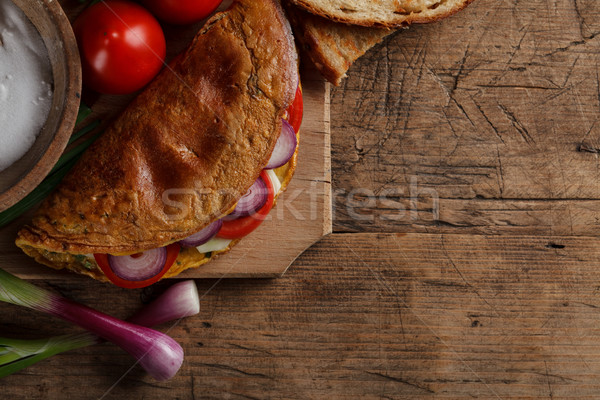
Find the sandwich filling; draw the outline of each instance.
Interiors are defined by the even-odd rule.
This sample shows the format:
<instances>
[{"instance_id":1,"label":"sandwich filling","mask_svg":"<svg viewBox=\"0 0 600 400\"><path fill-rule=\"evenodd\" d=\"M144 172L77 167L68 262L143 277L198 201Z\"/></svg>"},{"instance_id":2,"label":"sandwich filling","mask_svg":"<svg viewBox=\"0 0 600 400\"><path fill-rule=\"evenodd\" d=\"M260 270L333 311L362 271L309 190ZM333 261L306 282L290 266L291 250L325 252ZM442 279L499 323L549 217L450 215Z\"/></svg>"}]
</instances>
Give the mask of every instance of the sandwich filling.
<instances>
[{"instance_id":1,"label":"sandwich filling","mask_svg":"<svg viewBox=\"0 0 600 400\"><path fill-rule=\"evenodd\" d=\"M100 281L109 282L108 278L99 266L93 254L75 254L49 251L44 249L27 246L22 246L25 253L34 258L37 262L58 270L67 269L77 273L89 276ZM197 268L207 263L219 255L226 253L242 239L223 239L216 236L201 247L182 247L174 263L162 278L174 277L188 269ZM269 176L273 185L277 188L275 192L275 200L285 191L293 176L297 161L297 150L291 159L283 166L269 171Z\"/></svg>"}]
</instances>

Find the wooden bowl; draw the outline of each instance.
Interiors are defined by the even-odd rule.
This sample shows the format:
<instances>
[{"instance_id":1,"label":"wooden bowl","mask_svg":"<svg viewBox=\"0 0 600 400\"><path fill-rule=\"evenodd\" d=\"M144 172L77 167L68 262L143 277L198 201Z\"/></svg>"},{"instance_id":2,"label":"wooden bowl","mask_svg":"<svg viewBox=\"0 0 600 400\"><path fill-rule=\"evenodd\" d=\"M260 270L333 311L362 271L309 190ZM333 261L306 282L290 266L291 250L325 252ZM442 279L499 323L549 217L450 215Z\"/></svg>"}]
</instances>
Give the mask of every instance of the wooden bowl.
<instances>
[{"instance_id":1,"label":"wooden bowl","mask_svg":"<svg viewBox=\"0 0 600 400\"><path fill-rule=\"evenodd\" d=\"M72 134L79 108L81 88L81 65L76 41L70 23L57 0L13 0L16 5L21 8L40 33L48 50L53 76L53 101L48 118L31 149L18 161L0 173L0 211L7 209L31 192L46 177L62 154Z\"/></svg>"}]
</instances>

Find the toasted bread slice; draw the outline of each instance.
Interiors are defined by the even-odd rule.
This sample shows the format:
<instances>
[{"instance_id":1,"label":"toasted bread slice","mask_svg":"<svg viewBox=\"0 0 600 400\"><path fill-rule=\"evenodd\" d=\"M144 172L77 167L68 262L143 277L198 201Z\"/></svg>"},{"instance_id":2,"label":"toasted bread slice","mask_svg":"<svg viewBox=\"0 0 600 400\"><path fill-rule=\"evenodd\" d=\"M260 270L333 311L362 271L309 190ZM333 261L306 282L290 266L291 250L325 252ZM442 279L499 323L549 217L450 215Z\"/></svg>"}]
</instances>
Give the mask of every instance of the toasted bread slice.
<instances>
[{"instance_id":1,"label":"toasted bread slice","mask_svg":"<svg viewBox=\"0 0 600 400\"><path fill-rule=\"evenodd\" d=\"M381 27L396 28L414 23L427 23L439 20L458 12L474 0L289 0L293 3L314 14L339 22L370 27Z\"/></svg>"},{"instance_id":2,"label":"toasted bread slice","mask_svg":"<svg viewBox=\"0 0 600 400\"><path fill-rule=\"evenodd\" d=\"M396 31L385 28L370 28L333 22L325 18L314 15L288 3L285 9L292 24L295 36L303 50L311 59L316 67L326 79L335 85L339 86L347 71L354 62L371 48L382 41L385 37Z\"/></svg>"}]
</instances>

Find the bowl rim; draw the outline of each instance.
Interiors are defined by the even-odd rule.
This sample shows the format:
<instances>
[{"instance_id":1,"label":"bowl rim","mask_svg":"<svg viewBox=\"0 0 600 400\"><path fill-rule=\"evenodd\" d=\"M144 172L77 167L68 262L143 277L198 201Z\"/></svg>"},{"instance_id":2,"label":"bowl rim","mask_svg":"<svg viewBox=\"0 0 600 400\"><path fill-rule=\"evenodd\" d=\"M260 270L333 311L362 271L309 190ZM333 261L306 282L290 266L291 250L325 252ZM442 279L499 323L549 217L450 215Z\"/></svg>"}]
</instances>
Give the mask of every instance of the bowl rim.
<instances>
[{"instance_id":1,"label":"bowl rim","mask_svg":"<svg viewBox=\"0 0 600 400\"><path fill-rule=\"evenodd\" d=\"M82 88L82 72L78 46L69 20L58 1L54 0L39 0L47 11L49 15L57 26L58 32L63 45L67 80L66 81L66 96L57 127L52 140L47 148L37 162L20 180L7 190L0 194L0 212L5 210L17 203L34 190L48 175L64 151L72 134L79 108Z\"/></svg>"}]
</instances>

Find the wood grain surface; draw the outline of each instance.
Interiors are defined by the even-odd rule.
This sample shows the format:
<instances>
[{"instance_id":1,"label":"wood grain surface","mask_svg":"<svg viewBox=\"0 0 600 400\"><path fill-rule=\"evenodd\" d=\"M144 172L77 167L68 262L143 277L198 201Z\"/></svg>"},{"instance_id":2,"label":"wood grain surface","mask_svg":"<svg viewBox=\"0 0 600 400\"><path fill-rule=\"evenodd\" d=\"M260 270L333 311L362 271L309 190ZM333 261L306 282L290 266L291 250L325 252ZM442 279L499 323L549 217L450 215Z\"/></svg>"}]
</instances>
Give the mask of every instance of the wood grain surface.
<instances>
[{"instance_id":1,"label":"wood grain surface","mask_svg":"<svg viewBox=\"0 0 600 400\"><path fill-rule=\"evenodd\" d=\"M342 88L332 91L334 182L336 213L334 230L346 232L390 231L503 234L597 235L600 231L600 194L598 152L600 145L600 107L599 58L600 6L596 0L533 0L525 1L478 0L455 17L438 24L413 28L387 40L386 45L371 52L352 69ZM432 189L439 197L439 218L435 221L429 212ZM349 195L359 207L364 219L357 219L347 209ZM411 197L420 212L418 218L395 212L398 208L411 209ZM411 196L411 181L416 188Z\"/></svg>"},{"instance_id":2,"label":"wood grain surface","mask_svg":"<svg viewBox=\"0 0 600 400\"><path fill-rule=\"evenodd\" d=\"M111 388L134 363L129 356L112 345L100 345L62 355L35 366L21 374L2 379L4 398L34 399L97 398L115 399L286 398L311 399L350 398L523 398L527 397L564 398L598 398L600 367L600 297L600 250L597 238L412 234L333 234L305 253L282 279L270 280L198 280L202 298L200 315L163 328L185 347L186 360L178 376L168 383L157 383L136 368ZM142 301L152 297L151 293L116 289L97 283L66 282L50 286L65 295L124 318ZM45 333L57 334L73 330L65 324L12 307L3 307L0 325L15 337L38 337L41 325Z\"/></svg>"},{"instance_id":3,"label":"wood grain surface","mask_svg":"<svg viewBox=\"0 0 600 400\"><path fill-rule=\"evenodd\" d=\"M389 39L353 66L343 87L332 91L332 170L335 198L334 233L304 253L280 280L197 280L203 297L201 314L166 329L186 350L186 360L179 375L169 383L155 383L137 368L126 374L132 364L130 357L109 344L63 354L0 382L0 397L22 399L190 399L213 398L244 399L358 399L470 398L511 399L551 398L593 399L600 398L600 246L599 127L600 3L595 0L476 0L467 10L436 25L414 27ZM96 283L63 280L43 284L71 298L123 317L164 288L167 282L147 291L126 291ZM2 306L0 325L4 336L31 337L73 331L67 324L13 307Z\"/></svg>"}]
</instances>

